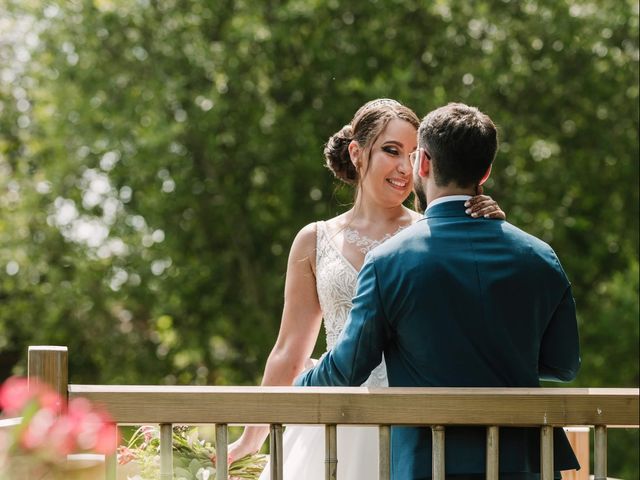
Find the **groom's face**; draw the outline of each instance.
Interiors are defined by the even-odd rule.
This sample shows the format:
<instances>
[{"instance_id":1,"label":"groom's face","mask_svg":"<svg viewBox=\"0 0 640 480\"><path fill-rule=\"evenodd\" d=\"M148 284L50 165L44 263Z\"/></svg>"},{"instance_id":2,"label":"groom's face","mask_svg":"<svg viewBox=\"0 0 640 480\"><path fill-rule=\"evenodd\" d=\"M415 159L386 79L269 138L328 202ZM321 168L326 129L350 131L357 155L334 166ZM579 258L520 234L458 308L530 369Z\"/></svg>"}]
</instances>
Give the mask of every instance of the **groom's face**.
<instances>
[{"instance_id":1,"label":"groom's face","mask_svg":"<svg viewBox=\"0 0 640 480\"><path fill-rule=\"evenodd\" d=\"M413 187L415 195L415 207L416 211L423 212L427 209L427 201L426 188L424 180L419 174L421 155L423 155L423 151L419 143L418 146L413 157Z\"/></svg>"}]
</instances>

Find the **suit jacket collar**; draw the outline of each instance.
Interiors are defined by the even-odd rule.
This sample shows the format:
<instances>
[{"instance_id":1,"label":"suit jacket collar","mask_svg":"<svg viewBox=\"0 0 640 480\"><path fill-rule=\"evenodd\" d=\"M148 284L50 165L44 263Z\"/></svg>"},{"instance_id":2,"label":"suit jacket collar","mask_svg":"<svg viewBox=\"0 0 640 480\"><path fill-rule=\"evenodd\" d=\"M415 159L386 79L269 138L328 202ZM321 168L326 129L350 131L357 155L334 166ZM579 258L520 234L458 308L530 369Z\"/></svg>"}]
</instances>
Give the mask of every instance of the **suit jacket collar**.
<instances>
[{"instance_id":1,"label":"suit jacket collar","mask_svg":"<svg viewBox=\"0 0 640 480\"><path fill-rule=\"evenodd\" d=\"M461 200L462 201L450 201L438 204L432 207L425 211L425 218L459 217L469 217L465 212L466 208L464 205L465 201Z\"/></svg>"}]
</instances>

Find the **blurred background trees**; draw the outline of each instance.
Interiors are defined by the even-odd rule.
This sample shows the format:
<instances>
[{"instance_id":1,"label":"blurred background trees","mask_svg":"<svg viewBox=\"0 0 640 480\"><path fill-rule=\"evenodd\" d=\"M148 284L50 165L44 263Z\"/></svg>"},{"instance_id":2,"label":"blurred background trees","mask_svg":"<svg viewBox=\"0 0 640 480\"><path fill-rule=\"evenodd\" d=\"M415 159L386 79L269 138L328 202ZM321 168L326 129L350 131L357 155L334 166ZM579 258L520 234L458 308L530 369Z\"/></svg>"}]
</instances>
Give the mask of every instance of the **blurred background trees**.
<instances>
[{"instance_id":1,"label":"blurred background trees","mask_svg":"<svg viewBox=\"0 0 640 480\"><path fill-rule=\"evenodd\" d=\"M479 106L499 124L502 144L487 190L502 206L511 222L552 244L572 281L580 318L583 367L573 386L638 386L638 3L634 0L481 0L474 2L400 0L348 2L308 0L132 0L5 0L0 5L0 375L24 372L28 344L69 345L71 382L98 383L256 384L277 333L288 248L296 232L305 224L347 210L352 192L337 185L323 166L322 147L328 136L348 122L359 105L374 97L395 97L422 114L452 100ZM638 433L614 432L610 444L610 474L637 479Z\"/></svg>"}]
</instances>

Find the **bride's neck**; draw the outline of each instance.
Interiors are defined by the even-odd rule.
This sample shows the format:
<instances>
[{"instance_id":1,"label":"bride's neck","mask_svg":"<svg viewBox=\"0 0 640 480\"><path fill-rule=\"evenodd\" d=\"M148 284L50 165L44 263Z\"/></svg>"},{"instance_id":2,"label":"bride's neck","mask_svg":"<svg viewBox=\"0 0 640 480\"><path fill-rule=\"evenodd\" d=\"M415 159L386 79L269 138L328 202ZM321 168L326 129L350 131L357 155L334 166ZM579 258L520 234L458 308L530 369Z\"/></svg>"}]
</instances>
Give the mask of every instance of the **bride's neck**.
<instances>
[{"instance_id":1,"label":"bride's neck","mask_svg":"<svg viewBox=\"0 0 640 480\"><path fill-rule=\"evenodd\" d=\"M381 205L375 202L365 200L359 197L351 210L350 221L384 223L398 223L406 214L404 207L400 205L390 207Z\"/></svg>"}]
</instances>

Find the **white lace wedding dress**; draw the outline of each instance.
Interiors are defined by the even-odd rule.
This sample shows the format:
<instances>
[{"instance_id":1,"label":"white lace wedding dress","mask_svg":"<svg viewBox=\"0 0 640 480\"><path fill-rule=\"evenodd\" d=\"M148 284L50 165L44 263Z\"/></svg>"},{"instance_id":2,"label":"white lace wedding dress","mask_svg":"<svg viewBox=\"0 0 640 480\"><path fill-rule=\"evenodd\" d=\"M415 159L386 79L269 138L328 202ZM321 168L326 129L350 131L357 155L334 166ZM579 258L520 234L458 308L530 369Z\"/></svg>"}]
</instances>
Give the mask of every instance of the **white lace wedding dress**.
<instances>
[{"instance_id":1,"label":"white lace wedding dress","mask_svg":"<svg viewBox=\"0 0 640 480\"><path fill-rule=\"evenodd\" d=\"M317 288L326 334L327 351L333 348L347 320L355 291L358 272L336 247L328 233L325 222L317 222L316 278ZM325 476L325 426L286 426L283 439L284 473L284 480L323 480ZM343 480L378 480L378 460L379 452L377 427L338 426L337 431L338 466L337 477ZM372 373L363 386L377 387L388 386L386 368L383 361ZM269 465L267 465L259 480L266 480L270 478Z\"/></svg>"}]
</instances>

